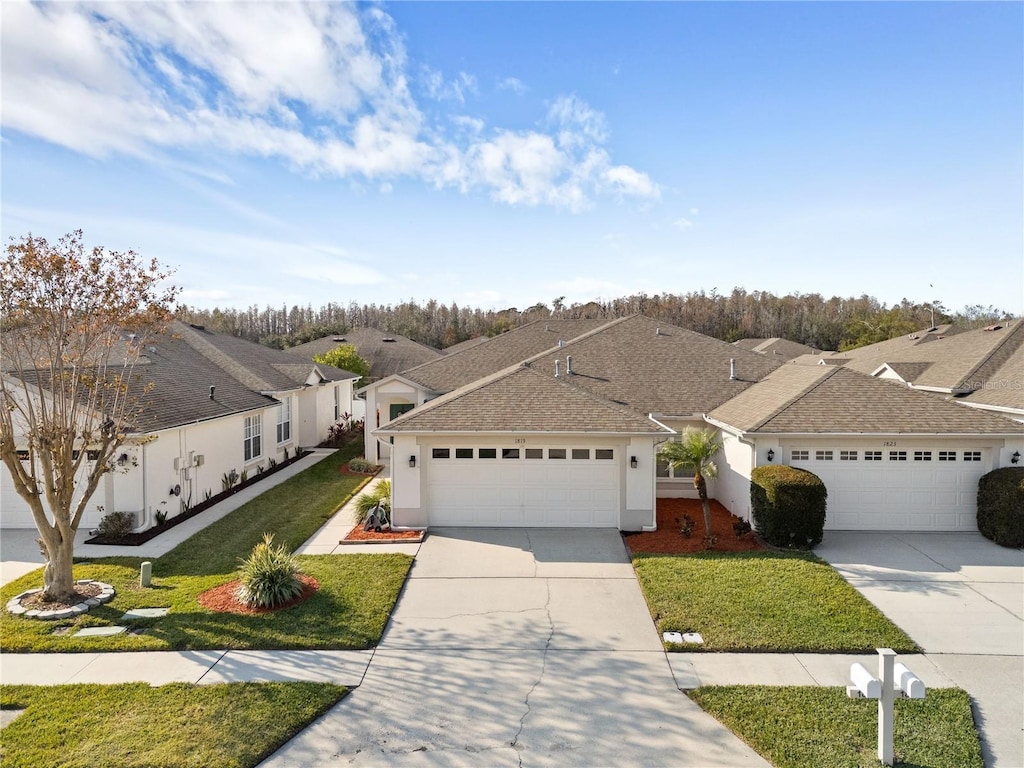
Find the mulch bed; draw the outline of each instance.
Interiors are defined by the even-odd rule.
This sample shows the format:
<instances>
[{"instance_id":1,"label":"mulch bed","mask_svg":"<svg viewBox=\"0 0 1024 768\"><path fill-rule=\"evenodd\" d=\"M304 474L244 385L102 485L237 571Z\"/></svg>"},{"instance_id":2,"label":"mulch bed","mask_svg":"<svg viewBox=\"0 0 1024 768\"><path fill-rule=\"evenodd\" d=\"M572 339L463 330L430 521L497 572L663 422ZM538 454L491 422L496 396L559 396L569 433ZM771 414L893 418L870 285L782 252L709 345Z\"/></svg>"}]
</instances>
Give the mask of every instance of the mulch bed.
<instances>
[{"instance_id":1,"label":"mulch bed","mask_svg":"<svg viewBox=\"0 0 1024 768\"><path fill-rule=\"evenodd\" d=\"M69 602L57 601L44 601L42 591L21 598L18 604L29 610L56 611L66 610L100 594L103 588L94 582L87 584L75 584L74 593L78 596Z\"/></svg>"},{"instance_id":2,"label":"mulch bed","mask_svg":"<svg viewBox=\"0 0 1024 768\"><path fill-rule=\"evenodd\" d=\"M246 615L255 615L275 612L287 609L305 601L319 590L320 584L317 579L306 575L299 575L299 579L304 585L304 589L298 596L287 602L273 608L252 608L239 601L235 598L235 592L240 583L236 580L203 592L197 598L200 605L217 612L227 612Z\"/></svg>"},{"instance_id":3,"label":"mulch bed","mask_svg":"<svg viewBox=\"0 0 1024 768\"><path fill-rule=\"evenodd\" d=\"M658 530L651 532L622 533L630 553L684 554L706 551L703 511L699 499L658 498L656 512ZM711 500L712 535L717 539L710 551L727 552L757 551L767 549L753 531L738 536L733 526L741 521L717 501ZM690 538L684 537L680 529L686 515L694 522Z\"/></svg>"},{"instance_id":4,"label":"mulch bed","mask_svg":"<svg viewBox=\"0 0 1024 768\"><path fill-rule=\"evenodd\" d=\"M379 473L383 469L383 465L376 465L376 467L373 471L367 472L358 472L350 470L347 464L343 464L338 467L339 474L350 476L372 477Z\"/></svg>"},{"instance_id":5,"label":"mulch bed","mask_svg":"<svg viewBox=\"0 0 1024 768\"><path fill-rule=\"evenodd\" d=\"M381 533L374 530L366 531L361 523L353 527L351 531L344 537L343 541L374 542L417 542L423 539L423 531L392 531L386 527Z\"/></svg>"}]
</instances>

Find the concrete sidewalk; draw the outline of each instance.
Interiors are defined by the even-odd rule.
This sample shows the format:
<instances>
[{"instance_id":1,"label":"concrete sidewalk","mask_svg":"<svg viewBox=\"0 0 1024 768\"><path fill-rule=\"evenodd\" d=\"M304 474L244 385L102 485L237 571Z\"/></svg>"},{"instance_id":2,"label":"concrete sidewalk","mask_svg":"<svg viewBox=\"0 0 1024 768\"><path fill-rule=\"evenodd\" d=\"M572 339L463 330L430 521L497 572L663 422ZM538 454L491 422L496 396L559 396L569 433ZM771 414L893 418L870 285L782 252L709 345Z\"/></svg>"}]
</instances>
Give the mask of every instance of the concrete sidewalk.
<instances>
[{"instance_id":1,"label":"concrete sidewalk","mask_svg":"<svg viewBox=\"0 0 1024 768\"><path fill-rule=\"evenodd\" d=\"M79 683L114 684L132 682L143 682L155 686L178 682L205 684L240 682L301 681L337 683L350 687L360 686L374 651L329 651L323 650L257 651L214 650L210 651L169 651L104 653L0 654L0 680L5 685L59 685Z\"/></svg>"}]
</instances>

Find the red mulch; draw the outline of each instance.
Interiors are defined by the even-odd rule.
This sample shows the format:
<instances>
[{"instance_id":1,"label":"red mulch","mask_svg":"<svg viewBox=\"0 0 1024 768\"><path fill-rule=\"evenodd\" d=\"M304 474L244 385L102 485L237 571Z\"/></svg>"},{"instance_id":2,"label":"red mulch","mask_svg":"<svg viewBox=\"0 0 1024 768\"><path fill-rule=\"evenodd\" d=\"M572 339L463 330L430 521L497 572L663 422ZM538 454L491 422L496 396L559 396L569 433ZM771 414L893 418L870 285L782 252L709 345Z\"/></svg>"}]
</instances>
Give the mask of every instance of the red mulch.
<instances>
[{"instance_id":1,"label":"red mulch","mask_svg":"<svg viewBox=\"0 0 1024 768\"><path fill-rule=\"evenodd\" d=\"M357 472L350 470L347 464L342 464L338 466L339 474L350 476L373 477L383 469L383 465L376 465L376 469L370 472Z\"/></svg>"},{"instance_id":2,"label":"red mulch","mask_svg":"<svg viewBox=\"0 0 1024 768\"><path fill-rule=\"evenodd\" d=\"M343 541L418 541L422 539L423 533L420 531L392 531L387 528L380 532L373 530L368 531L364 530L363 524L359 523L344 537Z\"/></svg>"},{"instance_id":3,"label":"red mulch","mask_svg":"<svg viewBox=\"0 0 1024 768\"><path fill-rule=\"evenodd\" d=\"M320 586L318 580L310 576L304 575L299 575L299 579L304 583L304 589L300 594L288 602L272 608L252 608L238 601L235 597L235 592L240 582L236 580L203 592L197 597L199 604L213 611L250 615L269 613L287 609L303 602L316 593Z\"/></svg>"},{"instance_id":4,"label":"red mulch","mask_svg":"<svg viewBox=\"0 0 1024 768\"><path fill-rule=\"evenodd\" d=\"M705 534L702 506L698 499L658 498L657 503L657 530L652 532L623 533L628 550L634 553L682 554L705 551ZM711 499L712 534L716 540L710 551L725 552L754 551L767 549L752 531L738 537L732 525L741 521L717 501ZM685 514L694 522L690 538L685 538L679 530Z\"/></svg>"}]
</instances>

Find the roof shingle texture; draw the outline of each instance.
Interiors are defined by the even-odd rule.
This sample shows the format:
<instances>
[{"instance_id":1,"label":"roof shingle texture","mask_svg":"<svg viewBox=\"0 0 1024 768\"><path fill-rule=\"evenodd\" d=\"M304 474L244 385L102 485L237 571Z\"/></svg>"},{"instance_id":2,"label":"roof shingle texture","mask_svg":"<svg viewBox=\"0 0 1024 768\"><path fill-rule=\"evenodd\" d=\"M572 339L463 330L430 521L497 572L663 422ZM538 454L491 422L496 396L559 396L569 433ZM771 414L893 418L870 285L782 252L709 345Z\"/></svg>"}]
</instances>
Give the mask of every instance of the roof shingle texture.
<instances>
[{"instance_id":1,"label":"roof shingle texture","mask_svg":"<svg viewBox=\"0 0 1024 768\"><path fill-rule=\"evenodd\" d=\"M634 315L610 323L567 344L565 348L550 351L532 360L532 366L553 376L555 361L559 361L563 373L572 384L607 400L626 405L640 413L685 416L707 412L740 393L781 365L780 361L695 332L669 325L641 315ZM735 360L736 379L730 379L730 363ZM567 372L567 356L572 357L572 375Z\"/></svg>"},{"instance_id":2,"label":"roof shingle texture","mask_svg":"<svg viewBox=\"0 0 1024 768\"><path fill-rule=\"evenodd\" d=\"M434 360L443 356L442 352L403 336L368 327L359 327L342 334L334 334L284 350L289 354L308 360L344 344L354 345L360 357L370 364L368 378L376 380Z\"/></svg>"},{"instance_id":3,"label":"roof shingle texture","mask_svg":"<svg viewBox=\"0 0 1024 768\"><path fill-rule=\"evenodd\" d=\"M879 379L846 368L786 365L761 382L709 414L713 419L745 431L762 433L933 434L1013 434L1020 426L1001 416L961 406L930 394L910 389L901 383Z\"/></svg>"},{"instance_id":4,"label":"roof shingle texture","mask_svg":"<svg viewBox=\"0 0 1024 768\"><path fill-rule=\"evenodd\" d=\"M666 431L650 420L627 408L610 403L577 388L572 384L524 365L489 377L485 381L452 392L411 411L385 426L382 432L516 432L657 434Z\"/></svg>"},{"instance_id":5,"label":"roof shingle texture","mask_svg":"<svg viewBox=\"0 0 1024 768\"><path fill-rule=\"evenodd\" d=\"M436 360L401 372L402 377L410 380L431 391L440 393L449 392L521 362L558 345L559 341L568 341L609 322L602 319L578 319L572 320L548 319L533 322L494 337L482 343L443 356Z\"/></svg>"}]
</instances>

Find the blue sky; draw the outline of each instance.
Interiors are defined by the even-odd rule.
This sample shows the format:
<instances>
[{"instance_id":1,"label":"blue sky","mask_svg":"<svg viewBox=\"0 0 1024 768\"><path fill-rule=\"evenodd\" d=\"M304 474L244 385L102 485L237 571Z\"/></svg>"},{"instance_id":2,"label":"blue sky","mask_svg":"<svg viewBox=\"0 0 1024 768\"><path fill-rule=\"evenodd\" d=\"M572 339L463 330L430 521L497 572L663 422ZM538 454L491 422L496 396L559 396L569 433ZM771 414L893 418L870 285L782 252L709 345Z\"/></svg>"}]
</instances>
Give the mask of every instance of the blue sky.
<instances>
[{"instance_id":1,"label":"blue sky","mask_svg":"<svg viewBox=\"0 0 1024 768\"><path fill-rule=\"evenodd\" d=\"M82 227L89 243L139 251L174 267L184 302L204 307L421 300L495 308L667 292L754 290L942 302L950 310L981 303L1024 314L1024 3L531 3L91 3L30 4L2 3L0 223L4 240L30 233L52 237Z\"/></svg>"}]
</instances>

